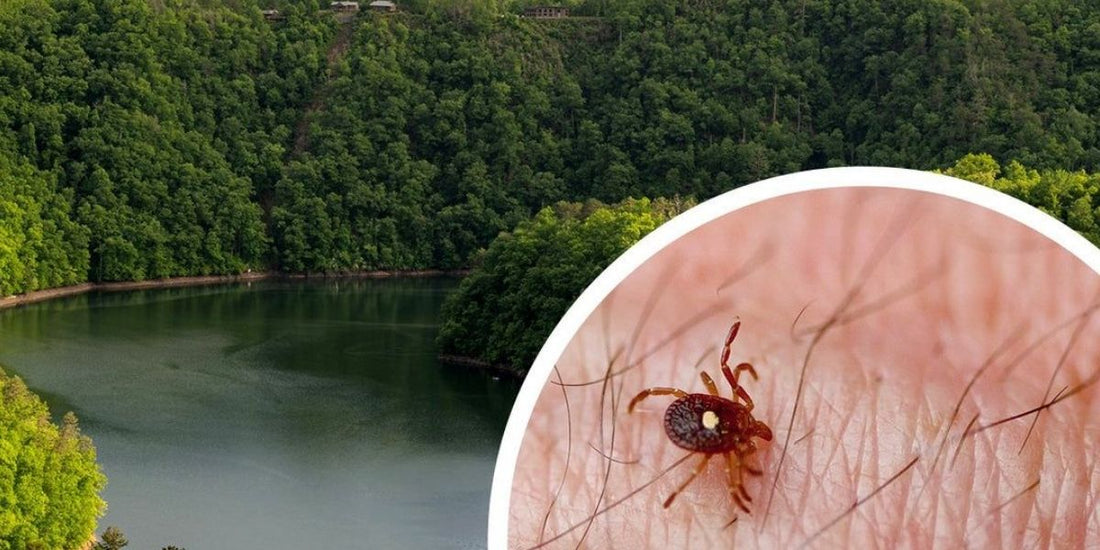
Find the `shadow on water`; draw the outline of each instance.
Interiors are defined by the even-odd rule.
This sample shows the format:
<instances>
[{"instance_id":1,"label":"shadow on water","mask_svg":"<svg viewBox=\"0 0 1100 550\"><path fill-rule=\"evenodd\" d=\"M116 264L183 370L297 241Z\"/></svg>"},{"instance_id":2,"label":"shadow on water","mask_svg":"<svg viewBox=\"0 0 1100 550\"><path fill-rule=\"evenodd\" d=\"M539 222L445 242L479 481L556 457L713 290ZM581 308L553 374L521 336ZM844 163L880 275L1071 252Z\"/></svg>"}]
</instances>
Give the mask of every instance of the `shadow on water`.
<instances>
[{"instance_id":1,"label":"shadow on water","mask_svg":"<svg viewBox=\"0 0 1100 550\"><path fill-rule=\"evenodd\" d=\"M426 548L483 545L493 461L518 384L437 364L435 343L440 305L458 281L453 279L410 279L268 282L234 285L88 294L0 312L0 360L46 398L56 418L69 409L77 412L86 433L93 437L108 480L109 514L102 525L119 524L136 547L182 546L251 548L386 547Z\"/></svg>"}]
</instances>

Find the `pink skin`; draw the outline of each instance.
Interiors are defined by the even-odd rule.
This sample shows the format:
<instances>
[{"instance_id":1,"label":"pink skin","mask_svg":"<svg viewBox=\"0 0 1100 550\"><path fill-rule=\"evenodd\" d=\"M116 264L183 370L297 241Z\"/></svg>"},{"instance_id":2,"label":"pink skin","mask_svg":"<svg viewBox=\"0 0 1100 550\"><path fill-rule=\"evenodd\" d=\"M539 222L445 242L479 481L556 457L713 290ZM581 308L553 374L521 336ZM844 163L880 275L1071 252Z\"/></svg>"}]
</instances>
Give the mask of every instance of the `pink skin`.
<instances>
[{"instance_id":1,"label":"pink skin","mask_svg":"<svg viewBox=\"0 0 1100 550\"><path fill-rule=\"evenodd\" d=\"M794 547L812 540L814 547L1028 547L1100 545L1100 384L1090 385L1043 412L1021 453L1031 416L966 437L953 460L961 437L974 414L977 427L1031 409L1096 374L1100 368L1100 320L1087 309L1100 298L1100 276L1052 242L1013 221L985 209L940 196L904 190L848 188L807 192L768 201L733 212L681 238L628 277L585 323L557 364L565 383L597 382L568 388L569 423L561 386L546 384L522 444L511 497L509 547L529 548L581 523L547 548L576 548L593 511L615 505L592 521L580 546L596 548ZM760 379L742 375L740 382L755 404L752 415L768 424L775 436L729 475L725 460L713 460L666 510L661 503L689 477L703 455L695 454L664 475L660 472L689 453L672 444L662 430L663 411L676 396L649 396L627 415L627 402L645 387L669 387L706 394L699 372L719 373L721 346L735 316L743 322L728 361L752 363ZM743 478L752 514L741 513L727 491L731 477ZM917 463L850 514L824 529L852 504L881 486L918 456ZM823 323L856 313L854 321L832 324L805 358ZM964 398L966 385L991 357L992 361ZM790 426L804 364L804 385ZM762 476L745 475L744 467L760 468ZM602 385L608 365L618 374ZM1031 353L1012 362L1038 341Z\"/></svg>"}]
</instances>

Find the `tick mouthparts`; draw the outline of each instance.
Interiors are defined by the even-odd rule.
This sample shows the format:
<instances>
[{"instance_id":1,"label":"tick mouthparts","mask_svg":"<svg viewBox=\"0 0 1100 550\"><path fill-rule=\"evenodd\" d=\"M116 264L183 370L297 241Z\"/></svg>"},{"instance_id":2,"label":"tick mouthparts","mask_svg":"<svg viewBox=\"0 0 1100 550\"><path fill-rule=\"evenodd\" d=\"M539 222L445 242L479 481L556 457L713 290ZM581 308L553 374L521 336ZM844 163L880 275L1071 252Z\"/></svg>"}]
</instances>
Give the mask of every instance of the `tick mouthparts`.
<instances>
[{"instance_id":1,"label":"tick mouthparts","mask_svg":"<svg viewBox=\"0 0 1100 550\"><path fill-rule=\"evenodd\" d=\"M773 435L771 429L765 423L760 421L756 421L754 426L756 434L755 435L760 438L767 441L771 441L773 439Z\"/></svg>"}]
</instances>

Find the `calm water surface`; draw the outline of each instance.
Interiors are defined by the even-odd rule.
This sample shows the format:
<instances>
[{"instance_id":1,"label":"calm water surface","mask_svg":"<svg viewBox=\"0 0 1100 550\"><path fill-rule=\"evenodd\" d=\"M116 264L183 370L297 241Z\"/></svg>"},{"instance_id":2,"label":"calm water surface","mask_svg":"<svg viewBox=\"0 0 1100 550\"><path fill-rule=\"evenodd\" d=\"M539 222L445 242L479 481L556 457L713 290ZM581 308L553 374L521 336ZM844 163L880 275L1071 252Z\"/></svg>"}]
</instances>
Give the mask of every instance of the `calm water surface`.
<instances>
[{"instance_id":1,"label":"calm water surface","mask_svg":"<svg viewBox=\"0 0 1100 550\"><path fill-rule=\"evenodd\" d=\"M484 548L491 469L517 385L436 364L434 343L441 301L456 283L450 280L398 279L315 283L281 282L86 295L0 312L0 363L47 399L56 418L70 409L77 413L84 432L93 438L108 484L104 494L110 510L99 526L119 525L135 549L159 548L172 544L190 549L419 548Z\"/></svg>"}]
</instances>

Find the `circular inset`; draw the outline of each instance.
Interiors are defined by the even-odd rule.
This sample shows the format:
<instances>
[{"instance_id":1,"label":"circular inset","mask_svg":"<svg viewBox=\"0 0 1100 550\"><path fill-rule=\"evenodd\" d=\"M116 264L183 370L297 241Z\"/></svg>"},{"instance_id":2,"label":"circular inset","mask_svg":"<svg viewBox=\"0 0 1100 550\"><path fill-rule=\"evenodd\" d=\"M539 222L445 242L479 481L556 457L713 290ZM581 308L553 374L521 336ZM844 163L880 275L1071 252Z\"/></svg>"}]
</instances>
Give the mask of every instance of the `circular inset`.
<instances>
[{"instance_id":1,"label":"circular inset","mask_svg":"<svg viewBox=\"0 0 1100 550\"><path fill-rule=\"evenodd\" d=\"M830 169L774 178L710 200L660 228L617 260L570 309L541 352L516 403L499 454L490 512L491 548L799 546L814 542L830 548L870 540L909 546L1041 546L1053 541L1100 540L1095 494L1100 494L1100 421L1093 419L1100 375L1100 251L1052 218L1003 194L944 176L897 169ZM727 364L751 363L759 379L743 376L723 391L751 394L753 417L770 427L773 440L756 439L759 450L739 461L698 459L700 451L678 447L664 431L665 410L678 396L642 398L628 414L631 399L654 387L712 395L704 372L718 373ZM732 472L743 467L761 471L731 484ZM739 318L741 329L726 355L730 325Z\"/></svg>"}]
</instances>

